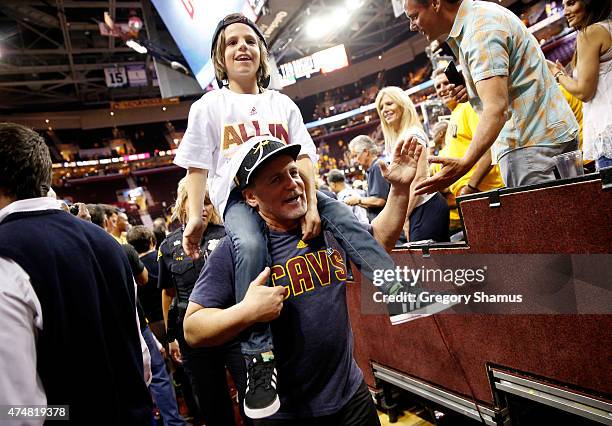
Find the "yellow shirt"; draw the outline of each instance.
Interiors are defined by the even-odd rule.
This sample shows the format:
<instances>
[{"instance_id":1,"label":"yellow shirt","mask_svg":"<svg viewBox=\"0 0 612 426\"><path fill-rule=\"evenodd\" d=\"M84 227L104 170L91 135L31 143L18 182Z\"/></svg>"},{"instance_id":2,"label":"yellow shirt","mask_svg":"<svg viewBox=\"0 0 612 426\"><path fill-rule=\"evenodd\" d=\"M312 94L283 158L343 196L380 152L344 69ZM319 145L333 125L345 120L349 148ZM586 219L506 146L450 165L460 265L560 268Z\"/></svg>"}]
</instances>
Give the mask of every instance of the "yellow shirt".
<instances>
[{"instance_id":1,"label":"yellow shirt","mask_svg":"<svg viewBox=\"0 0 612 426\"><path fill-rule=\"evenodd\" d=\"M559 83L559 87L563 95L567 101L579 125L579 149L582 150L583 142L583 124L582 105L582 101L581 101L570 93Z\"/></svg>"},{"instance_id":2,"label":"yellow shirt","mask_svg":"<svg viewBox=\"0 0 612 426\"><path fill-rule=\"evenodd\" d=\"M478 124L479 120L478 116L468 101L457 105L451 114L449 123L445 139L445 145L438 155L442 157L459 158L464 156L472 140L474 132ZM477 187L482 191L487 191L505 186L501 178L498 165L494 165L487 175L485 175ZM467 185L470 178L475 170L476 164L472 169L449 187L452 194L457 197L461 188ZM450 209L450 221L459 220L457 209ZM441 164L432 164L432 172L436 172L441 169Z\"/></svg>"}]
</instances>

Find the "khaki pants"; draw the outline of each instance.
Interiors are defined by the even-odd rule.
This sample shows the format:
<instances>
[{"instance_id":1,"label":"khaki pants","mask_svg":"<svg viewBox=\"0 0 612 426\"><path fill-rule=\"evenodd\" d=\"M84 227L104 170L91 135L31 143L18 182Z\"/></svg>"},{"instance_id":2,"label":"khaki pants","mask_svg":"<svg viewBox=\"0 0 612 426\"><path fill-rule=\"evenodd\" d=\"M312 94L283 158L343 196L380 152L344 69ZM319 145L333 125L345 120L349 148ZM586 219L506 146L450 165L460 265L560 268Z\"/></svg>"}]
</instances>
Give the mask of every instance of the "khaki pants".
<instances>
[{"instance_id":1,"label":"khaki pants","mask_svg":"<svg viewBox=\"0 0 612 426\"><path fill-rule=\"evenodd\" d=\"M555 164L553 157L560 154L573 151L578 149L578 145L576 139L572 141L552 146L532 146L511 151L506 154L498 161L501 175L506 187L515 187L529 185L555 180L554 170Z\"/></svg>"}]
</instances>

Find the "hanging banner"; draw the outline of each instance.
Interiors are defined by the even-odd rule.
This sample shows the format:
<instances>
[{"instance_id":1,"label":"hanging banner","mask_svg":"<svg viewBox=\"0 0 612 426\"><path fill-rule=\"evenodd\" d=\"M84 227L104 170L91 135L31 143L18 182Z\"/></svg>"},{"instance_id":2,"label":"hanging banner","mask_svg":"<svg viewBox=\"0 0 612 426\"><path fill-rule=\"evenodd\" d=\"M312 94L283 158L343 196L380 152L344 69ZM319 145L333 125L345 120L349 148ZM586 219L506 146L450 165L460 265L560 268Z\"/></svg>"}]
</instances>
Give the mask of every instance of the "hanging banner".
<instances>
[{"instance_id":1,"label":"hanging banner","mask_svg":"<svg viewBox=\"0 0 612 426\"><path fill-rule=\"evenodd\" d=\"M114 68L105 68L104 70L106 83L107 87L111 88L124 87L128 84L128 79L125 67L118 67Z\"/></svg>"},{"instance_id":2,"label":"hanging banner","mask_svg":"<svg viewBox=\"0 0 612 426\"><path fill-rule=\"evenodd\" d=\"M128 79L130 87L138 87L147 86L147 77L145 68L145 64L136 64L134 65L130 65L126 66L127 74Z\"/></svg>"}]
</instances>

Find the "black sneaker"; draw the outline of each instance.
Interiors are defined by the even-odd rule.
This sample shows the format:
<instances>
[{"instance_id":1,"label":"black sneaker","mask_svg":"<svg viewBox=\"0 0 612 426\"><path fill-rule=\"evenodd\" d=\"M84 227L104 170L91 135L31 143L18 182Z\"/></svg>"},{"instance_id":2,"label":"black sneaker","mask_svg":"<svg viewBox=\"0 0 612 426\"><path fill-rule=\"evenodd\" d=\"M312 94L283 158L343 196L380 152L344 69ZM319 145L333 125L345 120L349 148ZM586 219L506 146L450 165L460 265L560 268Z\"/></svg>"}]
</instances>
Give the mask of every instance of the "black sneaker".
<instances>
[{"instance_id":1,"label":"black sneaker","mask_svg":"<svg viewBox=\"0 0 612 426\"><path fill-rule=\"evenodd\" d=\"M247 385L244 403L244 409L245 413L249 418L256 419L264 418L272 415L276 413L280 407L280 401L278 397L276 389L277 373L275 366L274 356L271 351L266 353L258 354L251 356L248 361L247 374Z\"/></svg>"}]
</instances>

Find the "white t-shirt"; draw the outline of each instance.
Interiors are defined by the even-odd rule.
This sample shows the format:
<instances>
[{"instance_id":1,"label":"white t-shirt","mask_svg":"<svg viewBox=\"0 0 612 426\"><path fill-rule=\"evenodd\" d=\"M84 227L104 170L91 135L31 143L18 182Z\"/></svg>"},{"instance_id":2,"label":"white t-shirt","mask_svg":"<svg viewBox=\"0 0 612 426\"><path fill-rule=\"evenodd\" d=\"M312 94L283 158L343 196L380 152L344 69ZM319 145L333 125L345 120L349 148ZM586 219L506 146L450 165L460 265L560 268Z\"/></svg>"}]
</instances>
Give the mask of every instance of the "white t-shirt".
<instances>
[{"instance_id":1,"label":"white t-shirt","mask_svg":"<svg viewBox=\"0 0 612 426\"><path fill-rule=\"evenodd\" d=\"M259 94L239 94L225 88L206 93L191 106L187 129L179 146L174 163L184 168L191 167L208 170L209 193L211 200L217 211L223 214L230 192L235 186L234 180L235 172L231 171L230 160L240 145L253 136L272 135L287 144L298 144L302 146L301 155L308 155L315 164L318 160L315 146L305 126L299 109L289 97L274 90L267 90Z\"/></svg>"}]
</instances>

